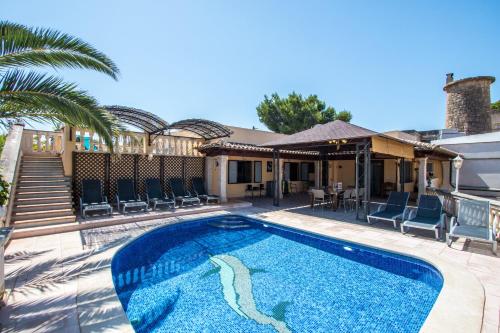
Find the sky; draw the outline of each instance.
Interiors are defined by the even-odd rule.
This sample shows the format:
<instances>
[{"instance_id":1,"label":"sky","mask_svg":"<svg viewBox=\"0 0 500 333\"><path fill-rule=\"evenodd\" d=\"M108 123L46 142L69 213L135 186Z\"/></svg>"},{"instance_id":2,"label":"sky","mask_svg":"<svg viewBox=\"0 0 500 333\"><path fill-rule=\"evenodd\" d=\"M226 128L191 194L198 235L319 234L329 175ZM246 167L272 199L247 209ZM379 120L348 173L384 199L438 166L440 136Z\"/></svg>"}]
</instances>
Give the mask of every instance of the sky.
<instances>
[{"instance_id":1,"label":"sky","mask_svg":"<svg viewBox=\"0 0 500 333\"><path fill-rule=\"evenodd\" d=\"M500 20L500 1L384 1L288 1L268 0L236 1L223 0L199 1L184 0L174 1L87 0L83 1L1 0L1 19L36 27L50 27L82 38L112 58L121 70L118 82L100 73L77 70L58 70L56 74L86 90L104 105L123 105L147 110L170 122L188 118L204 118L235 126L266 129L258 120L256 107L264 96L277 92L282 97L294 91L303 95L315 94L337 110L350 110L353 115L352 123L378 131L410 129L422 130L443 128L445 115L445 94L442 89L446 73L453 72L456 79L480 75L491 75L500 78ZM500 81L491 86L492 101L500 100Z\"/></svg>"}]
</instances>

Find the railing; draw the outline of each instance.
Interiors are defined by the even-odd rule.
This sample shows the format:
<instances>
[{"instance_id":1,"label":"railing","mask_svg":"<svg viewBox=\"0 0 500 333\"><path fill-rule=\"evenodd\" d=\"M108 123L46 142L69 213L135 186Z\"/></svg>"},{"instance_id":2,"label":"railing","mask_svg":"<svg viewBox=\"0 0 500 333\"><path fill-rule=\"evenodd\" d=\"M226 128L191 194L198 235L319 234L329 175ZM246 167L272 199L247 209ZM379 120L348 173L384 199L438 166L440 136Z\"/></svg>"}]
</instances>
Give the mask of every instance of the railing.
<instances>
[{"instance_id":1,"label":"railing","mask_svg":"<svg viewBox=\"0 0 500 333\"><path fill-rule=\"evenodd\" d=\"M74 145L74 150L82 152L110 152L108 147L99 135L90 130L75 128L70 142L63 142L65 135L64 130L59 131L23 130L22 149L24 155L43 154L56 154L61 153L66 145ZM198 157L203 156L198 150L198 147L204 143L203 139L199 138L175 136L162 136L152 137L151 145L148 146L147 137L146 133L133 132L123 132L113 138L114 153L150 154L157 155L165 155L188 156Z\"/></svg>"},{"instance_id":2,"label":"railing","mask_svg":"<svg viewBox=\"0 0 500 333\"><path fill-rule=\"evenodd\" d=\"M61 153L62 149L62 137L63 139L62 131L46 131L25 129L23 132L22 143L22 148L23 154L54 154Z\"/></svg>"},{"instance_id":3,"label":"railing","mask_svg":"<svg viewBox=\"0 0 500 333\"><path fill-rule=\"evenodd\" d=\"M430 195L437 195L443 197L443 210L450 216L456 216L458 212L457 211L457 204L460 199L474 200L489 201L490 205L490 225L497 225L496 233L500 232L500 201L494 200L488 198L471 195L459 192L450 192L438 189L432 188L427 188L426 193Z\"/></svg>"},{"instance_id":4,"label":"railing","mask_svg":"<svg viewBox=\"0 0 500 333\"><path fill-rule=\"evenodd\" d=\"M123 132L113 138L114 153L129 153L142 154L165 155L192 156L204 156L196 149L203 143L203 139L175 136L165 136L161 135L153 138L150 146L148 146L147 137L146 133L130 132ZM75 137L75 150L85 152L109 152L109 149L102 139L95 133L88 130L74 129Z\"/></svg>"},{"instance_id":5,"label":"railing","mask_svg":"<svg viewBox=\"0 0 500 333\"><path fill-rule=\"evenodd\" d=\"M15 194L15 188L17 181L18 174L22 152L21 148L23 139L24 126L20 125L13 125L9 130L2 153L0 157L0 172L2 179L8 183L10 187L9 190L9 197L7 203L4 207L0 207L0 218L3 227L9 227L12 213Z\"/></svg>"}]
</instances>

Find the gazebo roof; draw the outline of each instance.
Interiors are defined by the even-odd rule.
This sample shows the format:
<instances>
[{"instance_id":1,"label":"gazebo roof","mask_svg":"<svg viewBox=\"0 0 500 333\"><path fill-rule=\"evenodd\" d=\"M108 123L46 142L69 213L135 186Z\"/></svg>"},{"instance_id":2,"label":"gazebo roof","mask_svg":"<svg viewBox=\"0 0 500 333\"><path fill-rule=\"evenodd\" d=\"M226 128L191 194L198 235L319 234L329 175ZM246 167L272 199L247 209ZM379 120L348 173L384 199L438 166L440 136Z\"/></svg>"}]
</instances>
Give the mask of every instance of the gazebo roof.
<instances>
[{"instance_id":1,"label":"gazebo roof","mask_svg":"<svg viewBox=\"0 0 500 333\"><path fill-rule=\"evenodd\" d=\"M322 143L334 140L348 140L368 138L378 134L378 133L362 127L339 120L337 120L324 124L319 124L309 129L266 143L261 146L265 147L282 148L288 147L291 148L297 148L298 146L302 146Z\"/></svg>"},{"instance_id":2,"label":"gazebo roof","mask_svg":"<svg viewBox=\"0 0 500 333\"><path fill-rule=\"evenodd\" d=\"M186 119L171 124L165 127L163 130L172 130L170 129L186 130L194 133L202 137L207 140L215 139L225 137L229 137L231 133L232 133L230 129L223 125L216 122L202 119Z\"/></svg>"},{"instance_id":3,"label":"gazebo roof","mask_svg":"<svg viewBox=\"0 0 500 333\"><path fill-rule=\"evenodd\" d=\"M227 137L231 134L231 130L225 126L216 122L202 119L189 119L183 120L170 124L155 114L140 109L123 106L114 105L112 106L104 106L103 108L118 119L120 121L138 128L149 134L161 135L170 130L183 130L192 132L206 140L216 139L218 138Z\"/></svg>"},{"instance_id":4,"label":"gazebo roof","mask_svg":"<svg viewBox=\"0 0 500 333\"><path fill-rule=\"evenodd\" d=\"M169 125L166 121L154 114L140 109L129 107L114 105L110 106L103 106L103 108L122 122L136 127L148 133L153 133L162 130Z\"/></svg>"}]
</instances>

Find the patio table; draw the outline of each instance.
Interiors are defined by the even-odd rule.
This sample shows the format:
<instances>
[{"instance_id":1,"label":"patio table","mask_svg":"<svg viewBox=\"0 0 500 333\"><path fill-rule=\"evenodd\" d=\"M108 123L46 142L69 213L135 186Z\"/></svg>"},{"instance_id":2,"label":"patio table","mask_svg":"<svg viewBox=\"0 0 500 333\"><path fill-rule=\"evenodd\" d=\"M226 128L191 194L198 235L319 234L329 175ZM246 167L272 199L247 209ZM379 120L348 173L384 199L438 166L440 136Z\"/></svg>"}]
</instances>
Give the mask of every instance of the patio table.
<instances>
[{"instance_id":1,"label":"patio table","mask_svg":"<svg viewBox=\"0 0 500 333\"><path fill-rule=\"evenodd\" d=\"M338 201L339 195L343 194L344 191L337 192L333 191L325 191L325 196L330 200L328 200L331 204L331 209L334 211L336 211L338 207ZM314 204L314 197L311 191L308 191L308 192L310 196L310 207L313 208Z\"/></svg>"}]
</instances>

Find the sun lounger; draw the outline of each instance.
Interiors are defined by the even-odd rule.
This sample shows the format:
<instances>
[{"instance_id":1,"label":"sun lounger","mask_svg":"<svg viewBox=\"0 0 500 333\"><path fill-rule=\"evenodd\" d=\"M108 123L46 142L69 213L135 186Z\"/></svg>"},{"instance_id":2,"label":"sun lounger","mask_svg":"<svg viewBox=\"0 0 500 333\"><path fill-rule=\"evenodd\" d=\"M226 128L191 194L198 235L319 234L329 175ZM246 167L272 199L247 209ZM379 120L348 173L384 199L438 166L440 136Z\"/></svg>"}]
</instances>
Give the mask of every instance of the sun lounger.
<instances>
[{"instance_id":1,"label":"sun lounger","mask_svg":"<svg viewBox=\"0 0 500 333\"><path fill-rule=\"evenodd\" d=\"M148 204L144 201L142 201L140 197L137 193L135 187L133 179L117 179L117 193L116 197L118 210L122 208L122 212L125 213L127 209L141 209L147 212Z\"/></svg>"},{"instance_id":2,"label":"sun lounger","mask_svg":"<svg viewBox=\"0 0 500 333\"><path fill-rule=\"evenodd\" d=\"M180 202L181 208L185 203L190 204L195 204L200 205L201 202L199 198L195 196L191 195L191 193L185 189L184 183L182 179L180 178L174 178L170 179L170 184L173 198L174 198L176 202Z\"/></svg>"},{"instance_id":3,"label":"sun lounger","mask_svg":"<svg viewBox=\"0 0 500 333\"><path fill-rule=\"evenodd\" d=\"M97 179L83 179L82 182L82 194L80 200L80 210L82 218L86 218L86 214L89 212L98 211L107 211L108 215L112 215L112 208L108 201L106 196L103 196L102 191L101 181Z\"/></svg>"},{"instance_id":4,"label":"sun lounger","mask_svg":"<svg viewBox=\"0 0 500 333\"><path fill-rule=\"evenodd\" d=\"M379 204L377 211L367 216L368 223L371 224L373 220L384 220L393 222L394 228L397 228L396 219L402 219L409 197L409 192L390 192L389 197L386 203Z\"/></svg>"},{"instance_id":5,"label":"sun lounger","mask_svg":"<svg viewBox=\"0 0 500 333\"><path fill-rule=\"evenodd\" d=\"M444 227L446 215L442 211L442 204L438 196L422 195L419 197L418 208L409 209L408 215L401 224L401 232L405 234L405 228L414 228L428 230L435 230L435 237L438 241L440 238L440 230L441 232L441 236Z\"/></svg>"},{"instance_id":6,"label":"sun lounger","mask_svg":"<svg viewBox=\"0 0 500 333\"><path fill-rule=\"evenodd\" d=\"M468 200L463 199L459 201L458 217L452 217L450 224L450 232L446 235L446 239L448 246L451 246L454 237L463 237L467 239L483 241L492 243L492 250L495 254L497 251L497 242L495 238L496 222L492 227L489 222L490 216L490 206L488 201Z\"/></svg>"},{"instance_id":7,"label":"sun lounger","mask_svg":"<svg viewBox=\"0 0 500 333\"><path fill-rule=\"evenodd\" d=\"M193 178L192 182L194 191L195 192L197 197L204 201L208 204L210 202L219 202L220 200L219 196L213 195L209 195L205 189L203 179L201 178Z\"/></svg>"},{"instance_id":8,"label":"sun lounger","mask_svg":"<svg viewBox=\"0 0 500 333\"><path fill-rule=\"evenodd\" d=\"M162 191L161 186L160 179L154 178L145 179L146 195L148 205L153 207L153 210L156 210L157 206L167 206L167 208L175 208L175 202L173 199L169 198L167 194Z\"/></svg>"}]
</instances>

